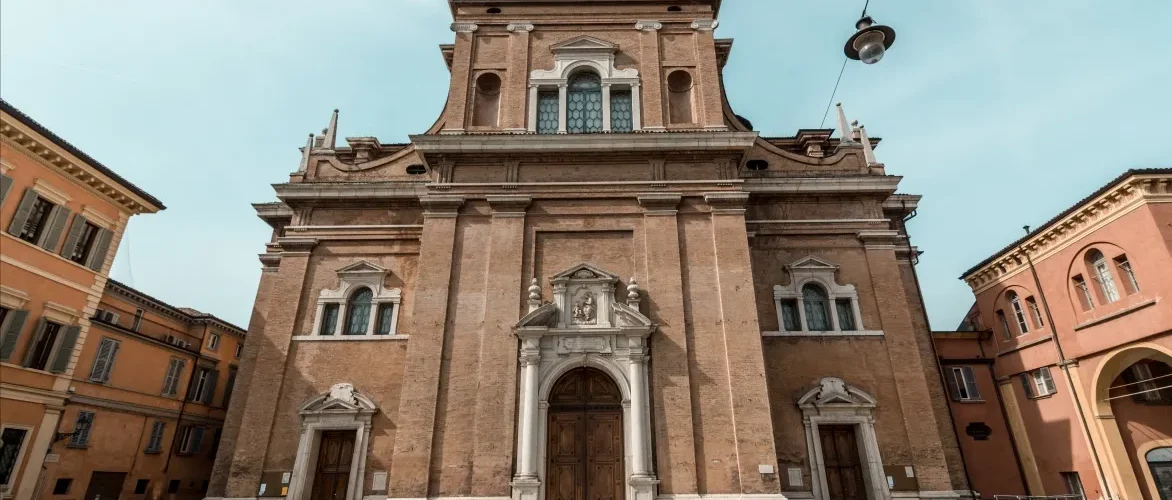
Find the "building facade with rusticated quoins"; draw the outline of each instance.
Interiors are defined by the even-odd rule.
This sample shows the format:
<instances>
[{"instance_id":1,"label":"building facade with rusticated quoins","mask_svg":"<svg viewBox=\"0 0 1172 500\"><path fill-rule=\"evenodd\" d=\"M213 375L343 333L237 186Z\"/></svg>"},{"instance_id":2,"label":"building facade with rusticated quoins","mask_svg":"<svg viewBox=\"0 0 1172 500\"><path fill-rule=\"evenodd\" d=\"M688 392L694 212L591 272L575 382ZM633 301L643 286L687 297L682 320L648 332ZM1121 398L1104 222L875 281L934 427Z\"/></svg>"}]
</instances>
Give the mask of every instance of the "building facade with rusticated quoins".
<instances>
[{"instance_id":1,"label":"building facade with rusticated quoins","mask_svg":"<svg viewBox=\"0 0 1172 500\"><path fill-rule=\"evenodd\" d=\"M75 371L86 371L81 359L90 344L91 322L107 282L107 277L123 232L131 216L163 210L163 204L8 103L0 99L0 499L30 500L44 494L44 466L60 457L49 452L59 437L58 428L70 394Z\"/></svg>"},{"instance_id":2,"label":"building facade with rusticated quoins","mask_svg":"<svg viewBox=\"0 0 1172 500\"><path fill-rule=\"evenodd\" d=\"M405 144L384 143L373 137L336 138L338 112L321 135L307 139L299 166L274 190L278 201L254 206L274 231L260 258L263 269L239 375L208 494L210 498L367 499L402 498L584 499L815 498L957 498L970 495L913 268L915 255L904 226L920 197L896 193L901 179L876 160L867 131L839 113L839 129L803 129L786 138L762 135L729 107L721 77L733 41L715 37L720 1L451 0L453 43L439 47L452 79L445 106L436 122Z\"/></svg>"},{"instance_id":3,"label":"building facade with rusticated quoins","mask_svg":"<svg viewBox=\"0 0 1172 500\"><path fill-rule=\"evenodd\" d=\"M962 278L972 287L976 301L960 332L936 332L935 337L950 389L955 423L968 464L996 464L972 472L973 488L984 494L1052 495L1082 492L1087 498L1172 499L1172 309L1166 301L1172 292L1172 168L1131 169L965 273Z\"/></svg>"}]
</instances>

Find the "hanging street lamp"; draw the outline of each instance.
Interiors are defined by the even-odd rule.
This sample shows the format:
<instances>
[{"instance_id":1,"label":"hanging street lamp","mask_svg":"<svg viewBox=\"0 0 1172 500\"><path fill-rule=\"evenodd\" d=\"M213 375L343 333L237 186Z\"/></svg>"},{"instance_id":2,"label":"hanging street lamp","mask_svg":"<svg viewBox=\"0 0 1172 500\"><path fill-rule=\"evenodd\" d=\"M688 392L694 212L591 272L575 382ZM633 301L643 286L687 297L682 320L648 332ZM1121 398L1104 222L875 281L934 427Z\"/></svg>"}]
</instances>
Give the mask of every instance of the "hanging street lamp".
<instances>
[{"instance_id":1,"label":"hanging street lamp","mask_svg":"<svg viewBox=\"0 0 1172 500\"><path fill-rule=\"evenodd\" d=\"M854 60L859 60L866 64L874 64L881 60L887 49L891 47L895 39L895 32L890 26L876 25L871 17L866 15L864 10L864 14L856 23L857 32L846 42L844 50L847 57Z\"/></svg>"}]
</instances>

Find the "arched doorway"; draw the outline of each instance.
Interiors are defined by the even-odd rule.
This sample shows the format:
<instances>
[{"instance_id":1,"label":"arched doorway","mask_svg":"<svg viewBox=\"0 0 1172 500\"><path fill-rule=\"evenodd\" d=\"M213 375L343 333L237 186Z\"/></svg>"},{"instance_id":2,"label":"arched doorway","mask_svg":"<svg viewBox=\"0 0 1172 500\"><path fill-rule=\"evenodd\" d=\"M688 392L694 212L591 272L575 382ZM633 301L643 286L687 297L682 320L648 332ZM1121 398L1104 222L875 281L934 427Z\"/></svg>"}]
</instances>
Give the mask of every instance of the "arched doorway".
<instances>
[{"instance_id":1,"label":"arched doorway","mask_svg":"<svg viewBox=\"0 0 1172 500\"><path fill-rule=\"evenodd\" d=\"M594 368L582 367L571 370L560 377L553 387L549 396L546 478L546 500L623 500L625 496L622 395L618 387L608 375Z\"/></svg>"},{"instance_id":2,"label":"arched doorway","mask_svg":"<svg viewBox=\"0 0 1172 500\"><path fill-rule=\"evenodd\" d=\"M1172 401L1172 352L1167 347L1152 343L1143 343L1123 347L1107 354L1095 370L1094 396L1091 402L1094 418L1093 423L1099 433L1099 451L1108 481L1114 483L1114 494L1128 498L1160 498L1160 484L1145 455L1152 449L1172 445L1172 421L1167 418L1169 405Z\"/></svg>"}]
</instances>

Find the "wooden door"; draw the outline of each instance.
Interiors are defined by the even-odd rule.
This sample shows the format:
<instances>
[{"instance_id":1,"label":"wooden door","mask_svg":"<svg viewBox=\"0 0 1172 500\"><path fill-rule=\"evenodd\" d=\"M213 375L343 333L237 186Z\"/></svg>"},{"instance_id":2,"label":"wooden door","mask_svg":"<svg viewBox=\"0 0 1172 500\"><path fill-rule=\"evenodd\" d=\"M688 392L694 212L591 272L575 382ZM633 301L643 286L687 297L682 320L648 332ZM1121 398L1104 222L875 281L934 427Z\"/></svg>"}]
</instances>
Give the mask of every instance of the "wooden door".
<instances>
[{"instance_id":1,"label":"wooden door","mask_svg":"<svg viewBox=\"0 0 1172 500\"><path fill-rule=\"evenodd\" d=\"M594 369L579 368L565 374L555 385L550 397L546 477L546 500L623 500L625 496L625 479L621 400L621 394L608 376Z\"/></svg>"},{"instance_id":2,"label":"wooden door","mask_svg":"<svg viewBox=\"0 0 1172 500\"><path fill-rule=\"evenodd\" d=\"M851 425L819 425L819 432L827 486L827 498L833 500L866 500L867 496L862 473L860 455L855 434L855 428Z\"/></svg>"},{"instance_id":3,"label":"wooden door","mask_svg":"<svg viewBox=\"0 0 1172 500\"><path fill-rule=\"evenodd\" d=\"M127 474L122 472L93 472L88 485L84 496L84 500L118 500Z\"/></svg>"},{"instance_id":4,"label":"wooden door","mask_svg":"<svg viewBox=\"0 0 1172 500\"><path fill-rule=\"evenodd\" d=\"M354 448L354 444L356 432L352 430L344 431L326 431L322 433L313 484L312 500L344 500L346 496Z\"/></svg>"}]
</instances>

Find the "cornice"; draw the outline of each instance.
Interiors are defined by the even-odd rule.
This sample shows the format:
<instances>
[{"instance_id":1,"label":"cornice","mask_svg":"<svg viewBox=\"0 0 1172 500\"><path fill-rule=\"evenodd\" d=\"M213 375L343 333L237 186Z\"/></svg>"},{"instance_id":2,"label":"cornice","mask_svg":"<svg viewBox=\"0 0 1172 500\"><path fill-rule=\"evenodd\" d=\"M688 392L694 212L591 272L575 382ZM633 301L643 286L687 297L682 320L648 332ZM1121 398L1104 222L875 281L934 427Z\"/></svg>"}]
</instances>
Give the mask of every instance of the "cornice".
<instances>
[{"instance_id":1,"label":"cornice","mask_svg":"<svg viewBox=\"0 0 1172 500\"><path fill-rule=\"evenodd\" d=\"M1091 233L1143 205L1152 202L1172 202L1172 175L1164 174L1140 175L1129 178L1079 206L1069 214L1049 224L1036 234L996 255L992 260L962 277L975 293L979 293L1025 270L1027 266L1027 255L1036 263L1058 252Z\"/></svg>"},{"instance_id":2,"label":"cornice","mask_svg":"<svg viewBox=\"0 0 1172 500\"><path fill-rule=\"evenodd\" d=\"M498 134L484 135L462 134L440 135L414 135L409 137L419 153L430 154L466 154L520 152L549 153L613 151L637 152L658 151L746 151L752 147L757 137L757 132L682 132L611 134Z\"/></svg>"},{"instance_id":3,"label":"cornice","mask_svg":"<svg viewBox=\"0 0 1172 500\"><path fill-rule=\"evenodd\" d=\"M894 194L902 177L898 176L885 176L861 175L860 176L792 177L760 178L746 179L743 188L747 192L758 194L830 193L876 193L890 195Z\"/></svg>"},{"instance_id":4,"label":"cornice","mask_svg":"<svg viewBox=\"0 0 1172 500\"><path fill-rule=\"evenodd\" d=\"M163 209L161 205L152 202L136 194L131 190L65 150L26 126L14 120L9 122L7 114L2 114L4 119L0 124L0 141L57 173L70 179L104 199L132 213L153 213Z\"/></svg>"}]
</instances>

